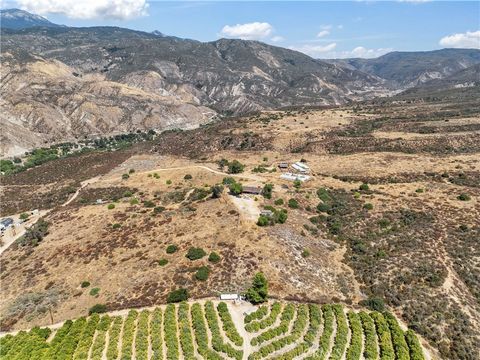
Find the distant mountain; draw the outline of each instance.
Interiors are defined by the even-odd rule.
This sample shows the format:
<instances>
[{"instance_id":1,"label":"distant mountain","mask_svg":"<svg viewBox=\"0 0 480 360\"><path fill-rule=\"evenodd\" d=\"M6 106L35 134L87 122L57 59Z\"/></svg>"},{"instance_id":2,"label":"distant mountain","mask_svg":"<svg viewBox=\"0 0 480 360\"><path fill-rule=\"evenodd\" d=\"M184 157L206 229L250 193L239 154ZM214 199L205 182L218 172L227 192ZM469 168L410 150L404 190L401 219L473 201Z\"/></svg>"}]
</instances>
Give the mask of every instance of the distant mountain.
<instances>
[{"instance_id":1,"label":"distant mountain","mask_svg":"<svg viewBox=\"0 0 480 360\"><path fill-rule=\"evenodd\" d=\"M38 15L32 14L26 11L18 9L7 9L3 10L0 10L0 25L2 28L17 29L21 29L35 27L62 27L62 25L55 24L51 22L45 18Z\"/></svg>"},{"instance_id":2,"label":"distant mountain","mask_svg":"<svg viewBox=\"0 0 480 360\"><path fill-rule=\"evenodd\" d=\"M346 69L336 65L316 60L302 53L253 41L226 39L205 43L193 40L183 39L114 27L92 27L86 28L25 29L18 31L4 31L2 38L3 49L14 52L22 50L26 54L33 54L60 61L83 75L99 75L107 79L161 94L171 94L192 102L212 107L220 112L237 114L258 110L300 105L332 105L339 104L387 93L380 79L357 70Z\"/></svg>"},{"instance_id":3,"label":"distant mountain","mask_svg":"<svg viewBox=\"0 0 480 360\"><path fill-rule=\"evenodd\" d=\"M356 58L352 59L332 60L330 61L350 69L359 70L368 74L377 76L387 81L388 85L392 88L397 89L406 89L436 79L442 79L474 65L480 63L480 50L474 49L442 49L442 50L419 52L392 52L374 59L362 59Z\"/></svg>"}]
</instances>

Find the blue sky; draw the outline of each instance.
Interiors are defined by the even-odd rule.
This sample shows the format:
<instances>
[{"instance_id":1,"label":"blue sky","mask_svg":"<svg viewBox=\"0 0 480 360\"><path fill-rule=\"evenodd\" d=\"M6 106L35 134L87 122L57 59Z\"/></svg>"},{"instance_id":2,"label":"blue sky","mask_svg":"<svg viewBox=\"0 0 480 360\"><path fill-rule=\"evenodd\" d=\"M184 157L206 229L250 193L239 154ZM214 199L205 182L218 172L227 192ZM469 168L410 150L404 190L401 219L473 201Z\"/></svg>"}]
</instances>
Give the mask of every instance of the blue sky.
<instances>
[{"instance_id":1,"label":"blue sky","mask_svg":"<svg viewBox=\"0 0 480 360\"><path fill-rule=\"evenodd\" d=\"M158 30L165 34L205 41L210 41L225 37L252 39L301 51L318 58L347 57L374 57L393 50L408 51L431 50L446 47L471 47L480 48L480 1L470 1L375 1L266 1L262 2L206 1L176 2L137 0L32 0L3 1L2 8L13 6L39 13L54 22L72 26L112 25L147 31Z\"/></svg>"}]
</instances>

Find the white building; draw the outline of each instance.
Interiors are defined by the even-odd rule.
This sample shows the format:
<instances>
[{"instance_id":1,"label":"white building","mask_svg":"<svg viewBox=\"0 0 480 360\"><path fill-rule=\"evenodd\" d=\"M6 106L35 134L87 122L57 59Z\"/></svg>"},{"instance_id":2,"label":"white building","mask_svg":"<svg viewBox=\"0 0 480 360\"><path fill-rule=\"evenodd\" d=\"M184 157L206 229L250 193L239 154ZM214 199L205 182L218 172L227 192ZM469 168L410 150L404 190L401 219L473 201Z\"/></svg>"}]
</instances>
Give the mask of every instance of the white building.
<instances>
[{"instance_id":1,"label":"white building","mask_svg":"<svg viewBox=\"0 0 480 360\"><path fill-rule=\"evenodd\" d=\"M230 293L231 294L227 293L225 294L221 294L220 296L220 300L231 300L235 301L240 299L240 298L238 294Z\"/></svg>"},{"instance_id":2,"label":"white building","mask_svg":"<svg viewBox=\"0 0 480 360\"><path fill-rule=\"evenodd\" d=\"M292 164L292 167L296 170L302 173L307 173L311 170L310 169L305 163L299 162L295 162L297 163Z\"/></svg>"},{"instance_id":3,"label":"white building","mask_svg":"<svg viewBox=\"0 0 480 360\"><path fill-rule=\"evenodd\" d=\"M302 174L284 173L280 175L281 180L282 179L292 181L298 180L304 182L309 180L310 178L310 176Z\"/></svg>"}]
</instances>

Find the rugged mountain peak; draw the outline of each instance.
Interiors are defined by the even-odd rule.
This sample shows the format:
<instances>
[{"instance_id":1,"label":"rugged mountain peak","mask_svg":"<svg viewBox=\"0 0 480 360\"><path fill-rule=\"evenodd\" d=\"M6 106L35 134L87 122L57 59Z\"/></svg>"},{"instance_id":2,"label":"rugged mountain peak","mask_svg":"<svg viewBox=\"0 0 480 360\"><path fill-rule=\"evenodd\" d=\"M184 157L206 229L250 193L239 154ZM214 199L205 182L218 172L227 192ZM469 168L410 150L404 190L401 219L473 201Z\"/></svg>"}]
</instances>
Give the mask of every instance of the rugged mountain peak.
<instances>
[{"instance_id":1,"label":"rugged mountain peak","mask_svg":"<svg viewBox=\"0 0 480 360\"><path fill-rule=\"evenodd\" d=\"M8 9L0 10L0 26L3 28L17 29L21 29L33 27L62 27L62 25L55 24L51 22L47 19L41 16L34 14L28 12L20 9L12 8L14 9Z\"/></svg>"}]
</instances>

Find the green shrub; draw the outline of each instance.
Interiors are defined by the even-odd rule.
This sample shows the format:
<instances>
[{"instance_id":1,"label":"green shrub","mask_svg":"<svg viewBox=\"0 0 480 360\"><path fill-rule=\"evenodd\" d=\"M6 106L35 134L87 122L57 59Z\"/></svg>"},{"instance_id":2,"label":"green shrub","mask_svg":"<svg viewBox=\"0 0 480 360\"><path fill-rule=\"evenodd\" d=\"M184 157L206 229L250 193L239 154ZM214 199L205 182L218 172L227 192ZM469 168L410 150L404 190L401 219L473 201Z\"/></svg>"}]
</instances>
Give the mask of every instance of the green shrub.
<instances>
[{"instance_id":1,"label":"green shrub","mask_svg":"<svg viewBox=\"0 0 480 360\"><path fill-rule=\"evenodd\" d=\"M188 295L188 290L183 288L182 288L171 291L167 296L167 303L174 303L188 300L189 294Z\"/></svg>"},{"instance_id":2,"label":"green shrub","mask_svg":"<svg viewBox=\"0 0 480 360\"><path fill-rule=\"evenodd\" d=\"M148 208L154 208L156 206L154 202L150 200L145 200L143 203L144 206Z\"/></svg>"},{"instance_id":3,"label":"green shrub","mask_svg":"<svg viewBox=\"0 0 480 360\"><path fill-rule=\"evenodd\" d=\"M29 218L29 214L25 213L21 213L19 217L20 219L24 221L28 219Z\"/></svg>"},{"instance_id":4,"label":"green shrub","mask_svg":"<svg viewBox=\"0 0 480 360\"><path fill-rule=\"evenodd\" d=\"M303 183L299 180L294 180L293 184L294 188L298 189L296 190L300 189L300 188L302 184Z\"/></svg>"},{"instance_id":5,"label":"green shrub","mask_svg":"<svg viewBox=\"0 0 480 360\"><path fill-rule=\"evenodd\" d=\"M162 325L162 312L161 308L156 308L153 312L152 317L150 323L151 343L152 353L152 360L159 360L163 359L162 333L161 329Z\"/></svg>"},{"instance_id":6,"label":"green shrub","mask_svg":"<svg viewBox=\"0 0 480 360\"><path fill-rule=\"evenodd\" d=\"M237 174L243 172L245 166L242 164L237 160L233 160L233 161L228 163L228 173L233 174Z\"/></svg>"},{"instance_id":7,"label":"green shrub","mask_svg":"<svg viewBox=\"0 0 480 360\"><path fill-rule=\"evenodd\" d=\"M99 294L100 290L100 288L96 287L94 288L92 288L89 293L92 296L97 296Z\"/></svg>"},{"instance_id":8,"label":"green shrub","mask_svg":"<svg viewBox=\"0 0 480 360\"><path fill-rule=\"evenodd\" d=\"M156 206L153 210L153 211L155 214L159 214L163 212L163 210L164 212L166 208L162 206Z\"/></svg>"},{"instance_id":9,"label":"green shrub","mask_svg":"<svg viewBox=\"0 0 480 360\"><path fill-rule=\"evenodd\" d=\"M134 194L130 191L126 191L123 193L123 197L130 197Z\"/></svg>"},{"instance_id":10,"label":"green shrub","mask_svg":"<svg viewBox=\"0 0 480 360\"><path fill-rule=\"evenodd\" d=\"M89 315L96 313L104 313L108 310L106 305L104 304L96 304L90 308L88 312Z\"/></svg>"},{"instance_id":11,"label":"green shrub","mask_svg":"<svg viewBox=\"0 0 480 360\"><path fill-rule=\"evenodd\" d=\"M370 299L360 301L359 304L368 308L375 311L382 312L385 310L385 307L383 299L379 298L368 298Z\"/></svg>"},{"instance_id":12,"label":"green shrub","mask_svg":"<svg viewBox=\"0 0 480 360\"><path fill-rule=\"evenodd\" d=\"M122 174L122 178L123 180L127 180L129 178L129 174L125 173L126 174Z\"/></svg>"},{"instance_id":13,"label":"green shrub","mask_svg":"<svg viewBox=\"0 0 480 360\"><path fill-rule=\"evenodd\" d=\"M171 180L167 180L166 183L167 185L171 185L172 183L172 181Z\"/></svg>"},{"instance_id":14,"label":"green shrub","mask_svg":"<svg viewBox=\"0 0 480 360\"><path fill-rule=\"evenodd\" d=\"M122 225L118 223L114 223L112 226L113 229L119 229L121 226Z\"/></svg>"},{"instance_id":15,"label":"green shrub","mask_svg":"<svg viewBox=\"0 0 480 360\"><path fill-rule=\"evenodd\" d=\"M268 217L263 215L260 215L257 221L257 225L260 226L266 226L270 224L270 221Z\"/></svg>"},{"instance_id":16,"label":"green shrub","mask_svg":"<svg viewBox=\"0 0 480 360\"><path fill-rule=\"evenodd\" d=\"M203 266L199 268L198 269L195 274L195 278L198 280L202 281L206 281L208 278L210 271L210 270L207 266Z\"/></svg>"},{"instance_id":17,"label":"green shrub","mask_svg":"<svg viewBox=\"0 0 480 360\"><path fill-rule=\"evenodd\" d=\"M212 252L209 254L208 261L214 263L218 263L221 259L220 255L219 254L215 252Z\"/></svg>"},{"instance_id":18,"label":"green shrub","mask_svg":"<svg viewBox=\"0 0 480 360\"><path fill-rule=\"evenodd\" d=\"M85 288L90 286L90 282L88 281L82 281L81 286L81 288Z\"/></svg>"},{"instance_id":19,"label":"green shrub","mask_svg":"<svg viewBox=\"0 0 480 360\"><path fill-rule=\"evenodd\" d=\"M372 210L373 208L373 204L369 203L365 203L363 206L364 209L368 210Z\"/></svg>"},{"instance_id":20,"label":"green shrub","mask_svg":"<svg viewBox=\"0 0 480 360\"><path fill-rule=\"evenodd\" d=\"M106 207L110 210L111 210L115 208L115 204L111 203L113 204L110 204Z\"/></svg>"},{"instance_id":21,"label":"green shrub","mask_svg":"<svg viewBox=\"0 0 480 360\"><path fill-rule=\"evenodd\" d=\"M230 184L229 187L230 194L237 196L241 194L243 192L243 188L242 184L238 183L235 182L235 183Z\"/></svg>"},{"instance_id":22,"label":"green shrub","mask_svg":"<svg viewBox=\"0 0 480 360\"><path fill-rule=\"evenodd\" d=\"M202 248L190 247L186 255L186 257L190 260L197 260L203 258L206 254L206 253Z\"/></svg>"},{"instance_id":23,"label":"green shrub","mask_svg":"<svg viewBox=\"0 0 480 360\"><path fill-rule=\"evenodd\" d=\"M262 190L262 195L267 199L271 199L272 195L273 186L275 186L272 184L265 184Z\"/></svg>"},{"instance_id":24,"label":"green shrub","mask_svg":"<svg viewBox=\"0 0 480 360\"><path fill-rule=\"evenodd\" d=\"M365 183L364 183L359 186L359 190L364 191L368 191L369 189L369 185Z\"/></svg>"},{"instance_id":25,"label":"green shrub","mask_svg":"<svg viewBox=\"0 0 480 360\"><path fill-rule=\"evenodd\" d=\"M129 174L131 174L135 172L135 169L131 168L130 170L129 168Z\"/></svg>"},{"instance_id":26,"label":"green shrub","mask_svg":"<svg viewBox=\"0 0 480 360\"><path fill-rule=\"evenodd\" d=\"M184 176L184 180L189 180L193 179L193 176L189 174L187 174Z\"/></svg>"},{"instance_id":27,"label":"green shrub","mask_svg":"<svg viewBox=\"0 0 480 360\"><path fill-rule=\"evenodd\" d=\"M130 200L130 205L135 205L139 204L139 203L138 199L135 198Z\"/></svg>"},{"instance_id":28,"label":"green shrub","mask_svg":"<svg viewBox=\"0 0 480 360\"><path fill-rule=\"evenodd\" d=\"M319 188L316 193L317 193L318 198L324 202L328 202L331 201L331 197L328 190L325 188Z\"/></svg>"},{"instance_id":29,"label":"green shrub","mask_svg":"<svg viewBox=\"0 0 480 360\"><path fill-rule=\"evenodd\" d=\"M220 198L222 194L224 189L223 186L219 185L215 185L211 187L210 191L212 194L212 198Z\"/></svg>"},{"instance_id":30,"label":"green shrub","mask_svg":"<svg viewBox=\"0 0 480 360\"><path fill-rule=\"evenodd\" d=\"M132 358L133 347L133 343L135 334L135 324L137 317L138 313L134 310L130 310L124 323L121 347L121 360L126 360Z\"/></svg>"},{"instance_id":31,"label":"green shrub","mask_svg":"<svg viewBox=\"0 0 480 360\"><path fill-rule=\"evenodd\" d=\"M171 254L175 253L178 249L178 247L176 245L172 244L168 246L167 245L166 252L167 254Z\"/></svg>"},{"instance_id":32,"label":"green shrub","mask_svg":"<svg viewBox=\"0 0 480 360\"><path fill-rule=\"evenodd\" d=\"M288 200L288 206L293 209L297 209L299 206L298 201L296 199L292 198Z\"/></svg>"},{"instance_id":33,"label":"green shrub","mask_svg":"<svg viewBox=\"0 0 480 360\"><path fill-rule=\"evenodd\" d=\"M424 191L424 189L422 188L418 188L414 191L417 193L423 193Z\"/></svg>"},{"instance_id":34,"label":"green shrub","mask_svg":"<svg viewBox=\"0 0 480 360\"><path fill-rule=\"evenodd\" d=\"M328 213L330 210L330 205L329 205L326 203L319 203L317 206L317 210L320 212Z\"/></svg>"},{"instance_id":35,"label":"green shrub","mask_svg":"<svg viewBox=\"0 0 480 360\"><path fill-rule=\"evenodd\" d=\"M284 200L281 198L277 199L274 201L274 203L275 205L280 206L284 204Z\"/></svg>"},{"instance_id":36,"label":"green shrub","mask_svg":"<svg viewBox=\"0 0 480 360\"><path fill-rule=\"evenodd\" d=\"M168 264L168 260L163 258L164 259L160 259L158 262L158 263L160 266L164 266Z\"/></svg>"},{"instance_id":37,"label":"green shrub","mask_svg":"<svg viewBox=\"0 0 480 360\"><path fill-rule=\"evenodd\" d=\"M359 360L361 357L363 343L362 334L363 333L361 320L359 315L352 311L348 311L348 318L351 331L351 337L350 344L347 351L346 356L346 360Z\"/></svg>"},{"instance_id":38,"label":"green shrub","mask_svg":"<svg viewBox=\"0 0 480 360\"><path fill-rule=\"evenodd\" d=\"M463 201L468 201L472 198L467 194L465 193L461 193L457 198L458 200Z\"/></svg>"},{"instance_id":39,"label":"green shrub","mask_svg":"<svg viewBox=\"0 0 480 360\"><path fill-rule=\"evenodd\" d=\"M309 249L306 248L302 251L301 256L304 258L311 256L309 255L311 254Z\"/></svg>"}]
</instances>

